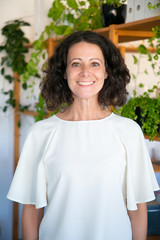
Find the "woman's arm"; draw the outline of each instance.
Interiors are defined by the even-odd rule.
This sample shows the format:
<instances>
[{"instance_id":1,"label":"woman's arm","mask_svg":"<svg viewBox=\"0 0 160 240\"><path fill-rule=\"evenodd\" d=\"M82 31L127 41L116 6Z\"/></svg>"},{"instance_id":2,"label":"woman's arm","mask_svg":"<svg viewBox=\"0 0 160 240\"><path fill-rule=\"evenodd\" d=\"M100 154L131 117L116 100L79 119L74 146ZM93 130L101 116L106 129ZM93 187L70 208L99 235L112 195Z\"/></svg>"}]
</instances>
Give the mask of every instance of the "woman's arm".
<instances>
[{"instance_id":1,"label":"woman's arm","mask_svg":"<svg viewBox=\"0 0 160 240\"><path fill-rule=\"evenodd\" d=\"M22 226L23 240L37 240L38 238L39 227L42 219L43 217L44 208L37 209L36 210L35 205L25 205L23 206L22 221Z\"/></svg>"},{"instance_id":2,"label":"woman's arm","mask_svg":"<svg viewBox=\"0 0 160 240\"><path fill-rule=\"evenodd\" d=\"M131 222L132 230L132 240L146 240L147 238L147 207L146 203L139 203L141 204L137 204L138 209L134 211L132 211L128 210L128 214Z\"/></svg>"}]
</instances>

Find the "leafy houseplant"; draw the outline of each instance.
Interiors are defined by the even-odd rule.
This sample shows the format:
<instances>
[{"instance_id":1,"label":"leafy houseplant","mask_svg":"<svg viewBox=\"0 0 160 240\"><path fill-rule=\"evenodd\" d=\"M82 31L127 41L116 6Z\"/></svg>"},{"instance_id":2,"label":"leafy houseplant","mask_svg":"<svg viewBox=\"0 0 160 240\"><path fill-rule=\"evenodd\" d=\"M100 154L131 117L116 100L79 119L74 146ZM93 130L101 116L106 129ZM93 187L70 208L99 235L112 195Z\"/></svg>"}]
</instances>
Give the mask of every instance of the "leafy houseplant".
<instances>
[{"instance_id":1,"label":"leafy houseplant","mask_svg":"<svg viewBox=\"0 0 160 240\"><path fill-rule=\"evenodd\" d=\"M125 4L126 0L119 1L107 0L105 4L104 2L101 6L101 15L104 28L112 24L121 24L125 22L126 17L126 13L127 5Z\"/></svg>"},{"instance_id":2,"label":"leafy houseplant","mask_svg":"<svg viewBox=\"0 0 160 240\"><path fill-rule=\"evenodd\" d=\"M154 140L152 139L159 134L160 126L160 97L158 98L150 98L148 94L148 96L146 95L147 96L142 96L131 98L126 105L125 105L115 112L122 116L130 118L136 121L141 127L144 134L150 136L150 140Z\"/></svg>"},{"instance_id":3,"label":"leafy houseplant","mask_svg":"<svg viewBox=\"0 0 160 240\"><path fill-rule=\"evenodd\" d=\"M29 40L28 39L24 37L24 33L21 29L22 26L29 26L30 24L21 20L13 20L15 21L10 21L6 23L6 24L2 29L2 34L5 38L3 45L0 46L0 52L4 52L5 54L6 55L2 57L1 64L1 73L4 77L9 83L12 83L14 80L13 76L6 73L6 68L10 67L9 68L13 71L11 72L17 72L19 76L25 71L27 64L25 60L25 55L28 51L28 48L24 46L24 44L29 42ZM3 108L4 113L7 109L9 104L10 105L15 108L16 102L14 96L13 90L8 90L10 91L5 91L3 92L4 94L9 96L10 97L6 100L6 104ZM27 83L23 83L22 85L23 89L27 89ZM27 106L22 106L21 104L21 109L27 108Z\"/></svg>"}]
</instances>

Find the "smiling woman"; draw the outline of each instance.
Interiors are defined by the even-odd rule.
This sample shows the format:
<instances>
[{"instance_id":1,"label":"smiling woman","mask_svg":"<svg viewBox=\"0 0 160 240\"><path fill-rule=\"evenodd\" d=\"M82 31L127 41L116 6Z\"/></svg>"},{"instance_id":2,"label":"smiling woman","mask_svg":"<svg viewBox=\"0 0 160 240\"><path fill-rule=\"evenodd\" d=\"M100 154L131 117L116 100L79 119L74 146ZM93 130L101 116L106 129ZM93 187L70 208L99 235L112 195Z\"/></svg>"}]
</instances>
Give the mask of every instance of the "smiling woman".
<instances>
[{"instance_id":1,"label":"smiling woman","mask_svg":"<svg viewBox=\"0 0 160 240\"><path fill-rule=\"evenodd\" d=\"M49 61L46 78L41 82L41 91L49 109L54 110L67 102L66 108L48 119L35 123L28 133L19 162L8 196L11 200L23 203L23 239L58 240L145 240L147 231L147 215L146 202L155 199L154 191L159 189L145 144L144 138L140 127L132 120L118 116L106 109L109 104L122 105L126 100L126 85L131 78L118 49L107 38L92 32L76 32L64 39L56 49ZM45 215L42 211L46 207Z\"/></svg>"},{"instance_id":2,"label":"smiling woman","mask_svg":"<svg viewBox=\"0 0 160 240\"><path fill-rule=\"evenodd\" d=\"M42 95L46 101L49 110L53 111L59 108L63 103L67 103L68 106L74 101L73 96L71 91L66 80L67 75L67 70L71 69L71 63L69 62L70 54L72 54L73 62L73 67L84 69L85 72L89 66L86 65L86 60L89 61L90 65L94 68L94 73L98 73L99 69L103 69L104 73L103 79L104 83L102 89L100 89L98 96L98 102L101 106L105 107L111 105L116 105L120 106L124 104L126 99L126 90L125 86L130 80L130 75L128 70L123 60L119 51L113 43L107 39L100 35L96 33L88 31L82 32L74 33L68 37L58 45L55 51L53 56L49 59L47 73L45 80L41 82ZM83 85L89 83L83 83L89 81L81 81ZM87 59L85 59L85 66L82 57ZM76 48L76 52L72 50ZM88 60L90 55L90 61Z\"/></svg>"},{"instance_id":3,"label":"smiling woman","mask_svg":"<svg viewBox=\"0 0 160 240\"><path fill-rule=\"evenodd\" d=\"M105 62L101 49L95 44L93 44L82 41L82 42L74 44L69 50L68 55L67 61L66 76L68 83L68 85L73 94L74 101L74 105L77 99L86 99L92 101L97 101L99 92L103 88L104 82L104 81L107 77L107 75L105 67Z\"/></svg>"}]
</instances>

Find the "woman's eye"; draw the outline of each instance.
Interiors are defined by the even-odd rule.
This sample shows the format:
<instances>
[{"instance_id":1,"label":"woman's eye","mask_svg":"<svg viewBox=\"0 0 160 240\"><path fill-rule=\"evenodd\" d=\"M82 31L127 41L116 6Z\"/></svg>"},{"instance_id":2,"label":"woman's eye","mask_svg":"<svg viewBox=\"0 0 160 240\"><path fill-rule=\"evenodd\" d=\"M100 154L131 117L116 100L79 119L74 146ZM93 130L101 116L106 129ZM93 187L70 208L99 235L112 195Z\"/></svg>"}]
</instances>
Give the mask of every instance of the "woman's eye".
<instances>
[{"instance_id":1,"label":"woman's eye","mask_svg":"<svg viewBox=\"0 0 160 240\"><path fill-rule=\"evenodd\" d=\"M99 65L99 63L97 62L92 62L92 66L94 67L98 67Z\"/></svg>"},{"instance_id":2,"label":"woman's eye","mask_svg":"<svg viewBox=\"0 0 160 240\"><path fill-rule=\"evenodd\" d=\"M72 63L73 68L74 67L77 67L81 65L79 64L81 63L76 62Z\"/></svg>"}]
</instances>

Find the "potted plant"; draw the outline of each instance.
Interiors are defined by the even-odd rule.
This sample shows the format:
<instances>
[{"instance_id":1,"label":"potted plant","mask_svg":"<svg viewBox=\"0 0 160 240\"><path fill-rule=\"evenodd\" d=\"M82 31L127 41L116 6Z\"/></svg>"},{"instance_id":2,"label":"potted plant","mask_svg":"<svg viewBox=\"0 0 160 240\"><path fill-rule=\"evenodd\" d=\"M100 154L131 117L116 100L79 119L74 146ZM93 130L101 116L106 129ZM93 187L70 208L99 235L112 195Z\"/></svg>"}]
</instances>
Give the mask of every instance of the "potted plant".
<instances>
[{"instance_id":1,"label":"potted plant","mask_svg":"<svg viewBox=\"0 0 160 240\"><path fill-rule=\"evenodd\" d=\"M126 0L121 0L123 1L117 0L106 0L101 6L101 14L103 26L106 27L112 24L121 24L125 22L126 17L126 13L127 5L125 4Z\"/></svg>"},{"instance_id":2,"label":"potted plant","mask_svg":"<svg viewBox=\"0 0 160 240\"><path fill-rule=\"evenodd\" d=\"M160 96L157 98L151 98L148 93L144 93L144 94L138 97L134 97L129 100L126 104L117 110L115 112L120 115L132 119L138 123L142 129L144 135L149 135L151 140L159 134L160 126Z\"/></svg>"}]
</instances>

